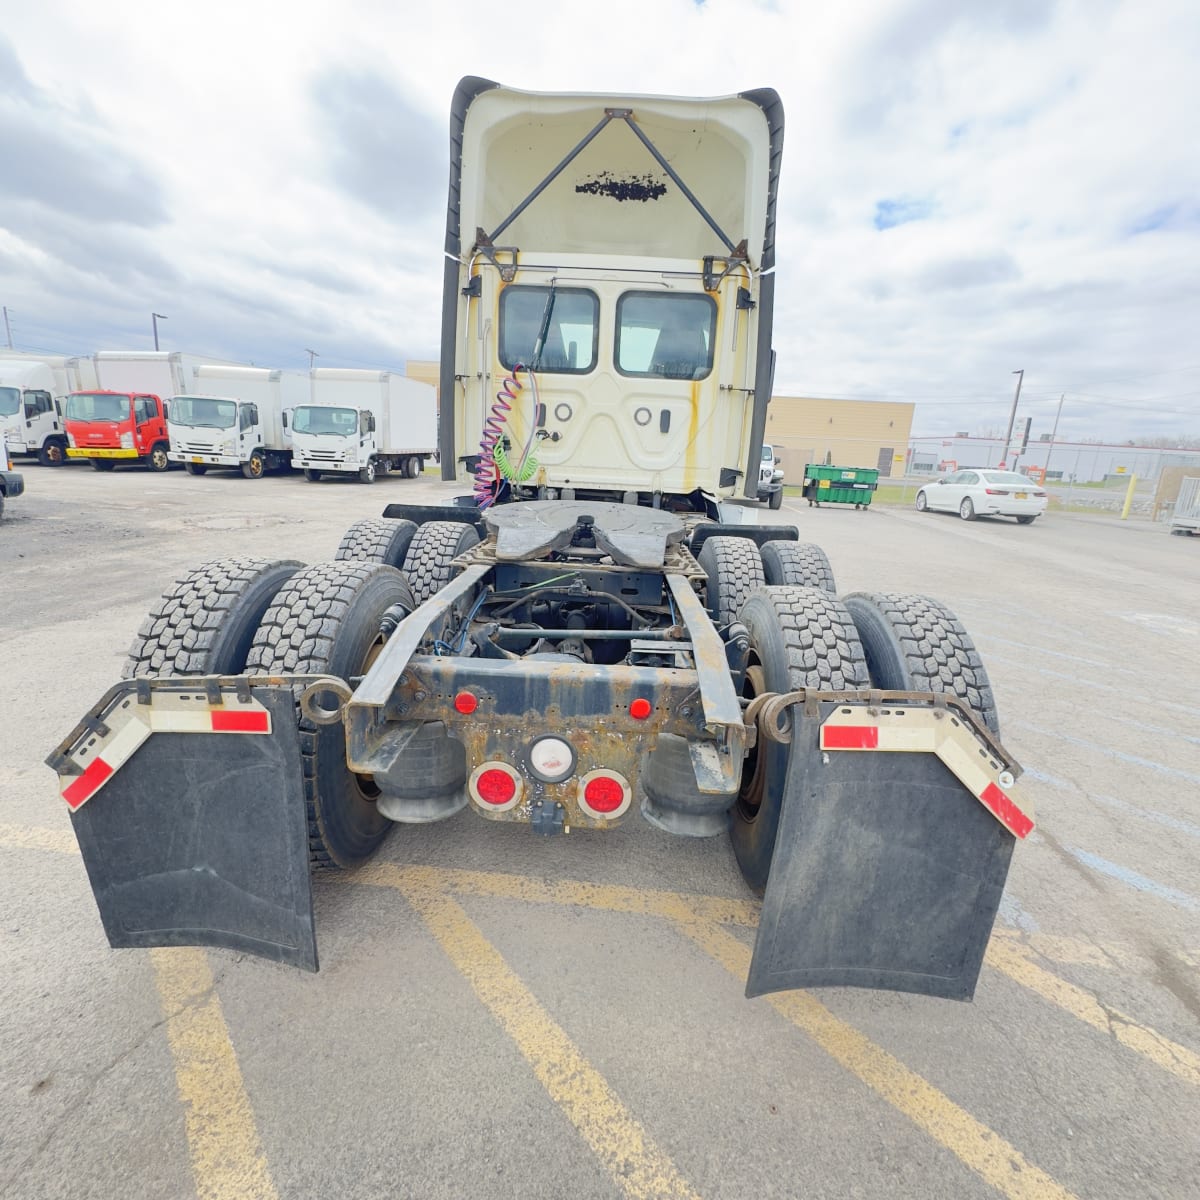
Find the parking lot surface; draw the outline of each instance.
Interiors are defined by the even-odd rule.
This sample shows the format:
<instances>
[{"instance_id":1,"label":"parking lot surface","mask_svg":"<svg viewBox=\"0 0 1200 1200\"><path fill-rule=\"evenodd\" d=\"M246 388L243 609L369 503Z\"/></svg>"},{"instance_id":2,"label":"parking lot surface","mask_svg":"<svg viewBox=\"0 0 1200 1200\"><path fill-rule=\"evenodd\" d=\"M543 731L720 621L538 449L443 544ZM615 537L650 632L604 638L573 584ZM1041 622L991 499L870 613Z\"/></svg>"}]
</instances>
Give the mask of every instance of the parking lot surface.
<instances>
[{"instance_id":1,"label":"parking lot surface","mask_svg":"<svg viewBox=\"0 0 1200 1200\"><path fill-rule=\"evenodd\" d=\"M615 832L544 839L464 813L442 824L398 828L368 867L319 879L315 907L323 970L314 976L219 950L110 951L46 755L119 674L134 630L166 584L201 560L235 554L327 560L347 525L395 500L433 501L455 490L433 479L307 484L301 478L32 468L0 527L0 1195L16 1197L635 1197L1195 1197L1200 1170L1200 693L1200 544L1147 525L1051 514L1028 527L896 509L809 509L794 501L760 519L793 523L830 555L840 590L918 591L947 602L974 636L995 685L1004 740L1024 766L1039 828L1015 853L1004 905L973 1004L829 988L747 1001L742 993L758 913L725 839L677 840L634 817Z\"/></svg>"}]
</instances>

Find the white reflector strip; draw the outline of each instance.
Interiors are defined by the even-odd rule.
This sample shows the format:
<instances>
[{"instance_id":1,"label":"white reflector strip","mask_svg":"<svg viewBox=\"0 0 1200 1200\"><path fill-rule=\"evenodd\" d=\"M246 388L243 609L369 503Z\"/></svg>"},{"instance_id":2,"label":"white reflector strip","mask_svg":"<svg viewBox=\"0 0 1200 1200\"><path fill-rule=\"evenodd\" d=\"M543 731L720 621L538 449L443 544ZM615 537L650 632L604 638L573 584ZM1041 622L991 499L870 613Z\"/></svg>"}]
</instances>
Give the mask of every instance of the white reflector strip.
<instances>
[{"instance_id":1,"label":"white reflector strip","mask_svg":"<svg viewBox=\"0 0 1200 1200\"><path fill-rule=\"evenodd\" d=\"M1030 805L1016 793L1015 785L1001 786L1000 776L1003 769L967 724L958 717L939 710L912 708L870 711L864 706L838 706L823 723L820 733L820 748L824 751L926 752L935 754L972 794L1017 838L1025 839L1034 827Z\"/></svg>"},{"instance_id":2,"label":"white reflector strip","mask_svg":"<svg viewBox=\"0 0 1200 1200\"><path fill-rule=\"evenodd\" d=\"M269 734L271 730L270 714L262 704L254 700L244 704L239 702L216 706L203 702L185 701L175 694L151 692L151 705L119 705L103 717L110 730L103 738L87 739L70 757L83 771L77 776L60 776L61 793L72 812L91 799L153 733L220 733Z\"/></svg>"}]
</instances>

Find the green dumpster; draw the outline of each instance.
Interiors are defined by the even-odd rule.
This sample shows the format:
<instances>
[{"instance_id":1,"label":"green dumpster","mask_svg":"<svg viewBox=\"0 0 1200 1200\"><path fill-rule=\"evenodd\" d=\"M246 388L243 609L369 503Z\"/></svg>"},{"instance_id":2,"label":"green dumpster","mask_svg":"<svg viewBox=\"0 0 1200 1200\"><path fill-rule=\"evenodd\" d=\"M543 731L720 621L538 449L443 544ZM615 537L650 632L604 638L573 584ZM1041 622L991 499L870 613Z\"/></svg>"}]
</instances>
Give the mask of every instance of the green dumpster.
<instances>
[{"instance_id":1,"label":"green dumpster","mask_svg":"<svg viewBox=\"0 0 1200 1200\"><path fill-rule=\"evenodd\" d=\"M811 506L819 506L823 503L852 504L857 508L867 508L877 487L878 469L866 468L852 468L819 464L806 464L804 474L803 493Z\"/></svg>"}]
</instances>

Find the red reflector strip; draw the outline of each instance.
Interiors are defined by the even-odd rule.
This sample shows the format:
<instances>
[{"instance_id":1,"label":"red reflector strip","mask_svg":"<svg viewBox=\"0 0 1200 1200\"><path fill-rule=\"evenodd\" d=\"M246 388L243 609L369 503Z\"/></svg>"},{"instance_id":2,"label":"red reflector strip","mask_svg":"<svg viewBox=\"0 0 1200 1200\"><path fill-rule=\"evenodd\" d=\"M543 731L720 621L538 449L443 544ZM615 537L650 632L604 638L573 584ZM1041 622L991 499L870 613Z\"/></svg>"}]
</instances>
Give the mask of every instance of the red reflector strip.
<instances>
[{"instance_id":1,"label":"red reflector strip","mask_svg":"<svg viewBox=\"0 0 1200 1200\"><path fill-rule=\"evenodd\" d=\"M1004 826L1018 838L1023 839L1033 830L1034 822L1014 804L1012 800L994 783L989 783L980 795L980 799Z\"/></svg>"},{"instance_id":2,"label":"red reflector strip","mask_svg":"<svg viewBox=\"0 0 1200 1200\"><path fill-rule=\"evenodd\" d=\"M114 768L100 758L96 758L62 793L64 799L72 811L76 810L93 795L114 772Z\"/></svg>"},{"instance_id":3,"label":"red reflector strip","mask_svg":"<svg viewBox=\"0 0 1200 1200\"><path fill-rule=\"evenodd\" d=\"M218 709L211 712L212 731L217 732L226 732L269 733L268 713L264 711L246 710L245 711Z\"/></svg>"},{"instance_id":4,"label":"red reflector strip","mask_svg":"<svg viewBox=\"0 0 1200 1200\"><path fill-rule=\"evenodd\" d=\"M839 726L826 724L821 731L822 749L877 749L879 744L879 728L875 726Z\"/></svg>"}]
</instances>

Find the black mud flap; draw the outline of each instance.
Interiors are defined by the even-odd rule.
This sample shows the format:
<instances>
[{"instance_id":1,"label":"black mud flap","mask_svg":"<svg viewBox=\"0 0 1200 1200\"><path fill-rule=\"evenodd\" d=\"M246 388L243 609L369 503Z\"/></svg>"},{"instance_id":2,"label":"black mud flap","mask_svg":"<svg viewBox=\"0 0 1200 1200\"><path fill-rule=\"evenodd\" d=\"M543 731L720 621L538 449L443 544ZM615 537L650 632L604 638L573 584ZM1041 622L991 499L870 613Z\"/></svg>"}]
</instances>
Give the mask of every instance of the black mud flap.
<instances>
[{"instance_id":1,"label":"black mud flap","mask_svg":"<svg viewBox=\"0 0 1200 1200\"><path fill-rule=\"evenodd\" d=\"M971 1000L1004 887L1015 838L934 753L822 751L819 720L796 721L781 816L746 993L752 996L788 989L835 985L887 989L962 1000Z\"/></svg>"},{"instance_id":2,"label":"black mud flap","mask_svg":"<svg viewBox=\"0 0 1200 1200\"><path fill-rule=\"evenodd\" d=\"M112 947L217 946L316 971L317 963L300 748L291 688L255 687L253 697L270 715L270 732L152 732L70 816L108 938ZM93 724L102 731L92 755L105 754L105 738L121 733L119 723L135 699L132 682L109 693L118 697ZM68 795L71 776L62 773L64 755L48 760L59 771ZM186 698L204 707L204 694Z\"/></svg>"}]
</instances>

